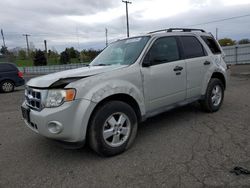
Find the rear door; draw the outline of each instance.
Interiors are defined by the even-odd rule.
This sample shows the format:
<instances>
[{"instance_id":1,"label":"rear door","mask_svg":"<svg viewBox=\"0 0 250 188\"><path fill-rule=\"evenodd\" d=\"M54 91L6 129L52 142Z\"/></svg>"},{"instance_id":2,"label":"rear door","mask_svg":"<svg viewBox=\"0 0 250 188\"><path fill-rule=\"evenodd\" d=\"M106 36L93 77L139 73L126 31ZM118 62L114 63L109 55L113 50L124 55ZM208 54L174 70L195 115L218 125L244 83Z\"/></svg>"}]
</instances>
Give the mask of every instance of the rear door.
<instances>
[{"instance_id":1,"label":"rear door","mask_svg":"<svg viewBox=\"0 0 250 188\"><path fill-rule=\"evenodd\" d=\"M6 63L0 63L0 81L3 80L9 79L14 81L17 77L17 72L18 72L16 67L13 65Z\"/></svg>"},{"instance_id":2,"label":"rear door","mask_svg":"<svg viewBox=\"0 0 250 188\"><path fill-rule=\"evenodd\" d=\"M186 62L187 74L187 100L188 98L199 97L201 94L202 86L205 79L205 74L209 67L210 67L211 63L204 48L199 40L194 36L180 36L179 38L181 42L182 46L183 55Z\"/></svg>"},{"instance_id":3,"label":"rear door","mask_svg":"<svg viewBox=\"0 0 250 188\"><path fill-rule=\"evenodd\" d=\"M174 36L162 37L155 40L147 54L144 60L150 62L150 67L142 67L141 72L142 70L143 79L144 93L146 104L147 111L152 111L159 108L170 105L177 102L184 100L186 96L186 71L185 60L182 60L177 39Z\"/></svg>"}]
</instances>

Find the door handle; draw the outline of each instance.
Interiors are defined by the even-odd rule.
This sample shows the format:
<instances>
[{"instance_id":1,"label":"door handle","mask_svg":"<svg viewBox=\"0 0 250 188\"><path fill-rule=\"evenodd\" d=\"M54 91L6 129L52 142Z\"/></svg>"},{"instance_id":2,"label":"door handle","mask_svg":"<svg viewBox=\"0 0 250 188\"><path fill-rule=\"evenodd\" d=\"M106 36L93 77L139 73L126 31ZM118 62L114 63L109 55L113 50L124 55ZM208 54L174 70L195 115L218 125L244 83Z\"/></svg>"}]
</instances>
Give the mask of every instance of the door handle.
<instances>
[{"instance_id":1,"label":"door handle","mask_svg":"<svg viewBox=\"0 0 250 188\"><path fill-rule=\"evenodd\" d=\"M181 71L183 68L184 67L178 66L177 66L172 70L177 71Z\"/></svg>"},{"instance_id":2,"label":"door handle","mask_svg":"<svg viewBox=\"0 0 250 188\"><path fill-rule=\"evenodd\" d=\"M209 61L205 61L204 64L205 65L210 65L210 62Z\"/></svg>"}]
</instances>

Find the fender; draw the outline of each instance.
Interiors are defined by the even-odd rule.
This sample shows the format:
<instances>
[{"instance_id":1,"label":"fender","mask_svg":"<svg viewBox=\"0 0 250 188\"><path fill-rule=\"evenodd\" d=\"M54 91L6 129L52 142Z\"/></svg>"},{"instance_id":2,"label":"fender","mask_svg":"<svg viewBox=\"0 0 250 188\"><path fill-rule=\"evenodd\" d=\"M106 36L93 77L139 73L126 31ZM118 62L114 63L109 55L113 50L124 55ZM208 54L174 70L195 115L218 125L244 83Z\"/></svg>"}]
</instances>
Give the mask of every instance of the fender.
<instances>
[{"instance_id":1,"label":"fender","mask_svg":"<svg viewBox=\"0 0 250 188\"><path fill-rule=\"evenodd\" d=\"M221 66L217 67L216 65L216 67L212 66L207 72L206 74L202 85L203 85L202 90L202 95L205 95L207 87L208 84L211 78L214 73L219 73L223 75L225 79L225 81L227 81L227 77L224 72L226 71L222 69L225 69Z\"/></svg>"},{"instance_id":2,"label":"fender","mask_svg":"<svg viewBox=\"0 0 250 188\"><path fill-rule=\"evenodd\" d=\"M106 98L113 95L118 94L126 94L132 97L137 103L140 109L142 117L146 112L144 102L144 98L142 94L143 92L139 90L136 86L131 83L127 81L121 80L113 80L111 81L107 81L103 83L96 85L95 87L88 91L84 97L86 99L90 100L95 103L99 103L100 102Z\"/></svg>"}]
</instances>

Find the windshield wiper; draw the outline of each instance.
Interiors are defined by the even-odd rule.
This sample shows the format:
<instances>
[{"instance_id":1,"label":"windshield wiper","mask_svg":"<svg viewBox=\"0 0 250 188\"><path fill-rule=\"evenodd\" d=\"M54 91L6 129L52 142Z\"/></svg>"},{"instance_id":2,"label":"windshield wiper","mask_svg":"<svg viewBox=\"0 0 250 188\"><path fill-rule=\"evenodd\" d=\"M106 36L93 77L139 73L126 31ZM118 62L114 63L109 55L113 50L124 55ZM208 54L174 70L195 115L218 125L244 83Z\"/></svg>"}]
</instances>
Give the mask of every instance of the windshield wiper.
<instances>
[{"instance_id":1,"label":"windshield wiper","mask_svg":"<svg viewBox=\"0 0 250 188\"><path fill-rule=\"evenodd\" d=\"M108 66L112 64L107 64L99 63L101 64L92 65L95 66Z\"/></svg>"}]
</instances>

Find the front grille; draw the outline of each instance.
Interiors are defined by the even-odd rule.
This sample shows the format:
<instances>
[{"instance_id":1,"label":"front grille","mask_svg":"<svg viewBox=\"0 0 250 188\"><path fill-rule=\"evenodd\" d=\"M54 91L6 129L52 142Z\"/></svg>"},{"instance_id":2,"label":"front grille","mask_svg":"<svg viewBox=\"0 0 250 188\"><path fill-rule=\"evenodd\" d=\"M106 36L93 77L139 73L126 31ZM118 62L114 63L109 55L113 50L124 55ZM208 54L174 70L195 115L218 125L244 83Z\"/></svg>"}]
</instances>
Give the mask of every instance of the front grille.
<instances>
[{"instance_id":1,"label":"front grille","mask_svg":"<svg viewBox=\"0 0 250 188\"><path fill-rule=\"evenodd\" d=\"M27 87L25 91L25 94L26 104L33 109L36 110L40 111L42 108L42 95L40 90L35 89L28 87Z\"/></svg>"}]
</instances>

